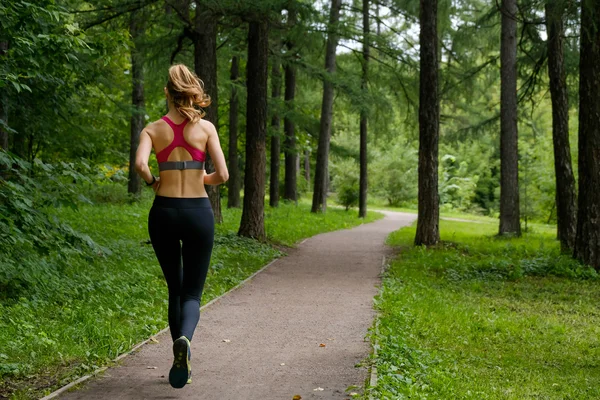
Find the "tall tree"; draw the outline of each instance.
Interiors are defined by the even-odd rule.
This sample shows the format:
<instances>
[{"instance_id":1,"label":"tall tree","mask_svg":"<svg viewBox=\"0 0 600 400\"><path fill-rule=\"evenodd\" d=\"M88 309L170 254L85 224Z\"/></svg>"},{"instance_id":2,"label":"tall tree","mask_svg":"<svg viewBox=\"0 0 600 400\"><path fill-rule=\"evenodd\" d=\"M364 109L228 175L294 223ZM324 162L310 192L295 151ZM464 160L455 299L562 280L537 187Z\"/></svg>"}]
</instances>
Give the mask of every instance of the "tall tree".
<instances>
[{"instance_id":1,"label":"tall tree","mask_svg":"<svg viewBox=\"0 0 600 400\"><path fill-rule=\"evenodd\" d=\"M297 154L295 132L295 125L291 114L295 97L296 85L296 69L294 57L295 44L291 33L288 39L286 45L289 55L285 68L285 93L284 95L286 107L286 111L284 119L284 125L285 137L284 144L285 166L284 195L284 199L293 201L297 201L297 176L298 172L297 165ZM288 10L288 24L291 31L296 24L296 12L293 2L290 2L291 5Z\"/></svg>"},{"instance_id":2,"label":"tall tree","mask_svg":"<svg viewBox=\"0 0 600 400\"><path fill-rule=\"evenodd\" d=\"M552 104L553 141L556 189L557 229L562 251L567 252L573 251L576 231L576 220L577 208L575 190L575 181L572 169L571 155L569 139L569 113L568 97L564 59L564 53L563 38L565 33L563 21L565 9L565 3L561 0L548 0L545 6L547 31L548 35L547 43L548 47L548 67L549 81Z\"/></svg>"},{"instance_id":3,"label":"tall tree","mask_svg":"<svg viewBox=\"0 0 600 400\"><path fill-rule=\"evenodd\" d=\"M364 104L360 112L360 168L359 191L359 218L365 218L367 213L367 190L368 186L367 175L367 136L368 120L367 109ZM361 88L365 96L368 92L368 69L370 45L369 18L369 0L363 0L363 51Z\"/></svg>"},{"instance_id":4,"label":"tall tree","mask_svg":"<svg viewBox=\"0 0 600 400\"><path fill-rule=\"evenodd\" d=\"M212 104L207 108L205 119L213 123L218 130L218 100L217 77L217 20L216 15L212 13L210 9L206 7L202 0L195 0L196 14L194 22L195 28L193 33L194 47L194 55L195 71L198 76L204 83L205 91L211 96ZM221 224L222 218L219 185L211 185L206 188L208 193L216 222ZM206 165L207 174L214 171L214 166L209 156Z\"/></svg>"},{"instance_id":5,"label":"tall tree","mask_svg":"<svg viewBox=\"0 0 600 400\"><path fill-rule=\"evenodd\" d=\"M437 0L420 0L420 32L419 36L420 50L419 118L419 155L418 178L418 221L415 241L415 245L434 245L440 241L439 227L438 161L439 127L440 110L438 80L438 48L437 15L438 5Z\"/></svg>"},{"instance_id":6,"label":"tall tree","mask_svg":"<svg viewBox=\"0 0 600 400\"><path fill-rule=\"evenodd\" d=\"M310 186L310 150L306 149L304 153L304 163L303 167L304 169L304 177L308 185L309 184Z\"/></svg>"},{"instance_id":7,"label":"tall tree","mask_svg":"<svg viewBox=\"0 0 600 400\"><path fill-rule=\"evenodd\" d=\"M517 0L502 0L501 9L501 115L501 141L500 145L501 159L500 213L499 235L511 234L517 236L521 234L520 217L518 166L518 142L517 119L517 23L516 19L517 11Z\"/></svg>"},{"instance_id":8,"label":"tall tree","mask_svg":"<svg viewBox=\"0 0 600 400\"><path fill-rule=\"evenodd\" d=\"M319 137L315 170L315 176L313 196L311 212L326 212L326 201L328 186L328 164L331 133L331 127L333 111L333 84L331 80L336 68L336 50L338 42L338 38L337 27L339 20L341 5L341 0L332 0L331 3L328 30L328 34L325 59L325 64L326 74L323 80L323 96L320 122Z\"/></svg>"},{"instance_id":9,"label":"tall tree","mask_svg":"<svg viewBox=\"0 0 600 400\"><path fill-rule=\"evenodd\" d=\"M237 83L239 76L239 56L232 56L230 75L231 83L231 94L229 104L229 135L228 158L229 167L228 196L228 208L240 207L240 186L241 180L238 162L238 154L237 150L238 142L238 102Z\"/></svg>"},{"instance_id":10,"label":"tall tree","mask_svg":"<svg viewBox=\"0 0 600 400\"><path fill-rule=\"evenodd\" d=\"M144 17L141 10L135 10L130 15L129 31L133 43L131 51L132 102L130 128L130 152L129 163L128 192L138 197L141 192L141 179L135 168L135 162L140 133L143 129L145 124L144 80L143 71L143 53L140 48L140 43L144 33Z\"/></svg>"},{"instance_id":11,"label":"tall tree","mask_svg":"<svg viewBox=\"0 0 600 400\"><path fill-rule=\"evenodd\" d=\"M253 117L248 119L246 134L246 154L243 209L239 231L239 235L261 240L265 240L264 213L265 179L266 165L266 137L267 115L268 37L268 23L265 19L250 22L248 37L247 84L247 115Z\"/></svg>"},{"instance_id":12,"label":"tall tree","mask_svg":"<svg viewBox=\"0 0 600 400\"><path fill-rule=\"evenodd\" d=\"M280 140L280 117L277 106L275 107L275 111L272 116L271 124L272 130L271 141L270 178L270 197L269 201L271 207L277 207L279 202L279 185L280 155L281 151ZM273 61L271 74L272 80L272 96L273 104L277 104L281 95L281 67L279 59L275 58Z\"/></svg>"},{"instance_id":13,"label":"tall tree","mask_svg":"<svg viewBox=\"0 0 600 400\"><path fill-rule=\"evenodd\" d=\"M582 0L581 17L580 60L580 75L579 90L580 100L579 123L579 161L578 165L579 177L578 212L577 229L574 256L584 263L593 266L596 270L600 270L600 126L599 122L600 114L600 99L598 95L600 91L600 0Z\"/></svg>"}]
</instances>

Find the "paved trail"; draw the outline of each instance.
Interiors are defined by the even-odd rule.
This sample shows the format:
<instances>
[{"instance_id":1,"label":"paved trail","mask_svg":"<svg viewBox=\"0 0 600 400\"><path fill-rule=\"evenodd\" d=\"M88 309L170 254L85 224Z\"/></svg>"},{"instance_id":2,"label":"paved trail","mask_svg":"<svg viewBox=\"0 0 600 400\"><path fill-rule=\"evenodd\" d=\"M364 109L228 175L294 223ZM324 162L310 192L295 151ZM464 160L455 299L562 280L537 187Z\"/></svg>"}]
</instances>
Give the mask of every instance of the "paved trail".
<instances>
[{"instance_id":1,"label":"paved trail","mask_svg":"<svg viewBox=\"0 0 600 400\"><path fill-rule=\"evenodd\" d=\"M170 387L166 378L172 361L170 336L166 333L158 337L159 344L148 344L122 361L120 366L107 370L102 376L86 384L82 389L62 395L59 399L180 399L225 400L291 400L294 395L301 395L302 399L348 399L346 389L352 385L363 386L367 375L367 368L354 366L370 354L370 346L365 336L374 316L372 301L377 292L382 259L388 251L383 242L389 233L413 222L417 215L386 212L384 219L352 229L319 235L309 239L244 285L203 310L192 346L193 383L179 390Z\"/></svg>"}]
</instances>

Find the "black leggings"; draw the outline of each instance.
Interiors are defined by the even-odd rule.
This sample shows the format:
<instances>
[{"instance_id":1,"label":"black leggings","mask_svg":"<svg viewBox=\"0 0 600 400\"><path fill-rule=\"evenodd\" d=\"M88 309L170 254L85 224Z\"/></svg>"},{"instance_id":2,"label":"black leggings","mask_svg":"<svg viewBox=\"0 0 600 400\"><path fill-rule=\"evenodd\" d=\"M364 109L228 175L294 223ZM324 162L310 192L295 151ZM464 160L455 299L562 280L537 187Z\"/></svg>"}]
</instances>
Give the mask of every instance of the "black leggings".
<instances>
[{"instance_id":1,"label":"black leggings","mask_svg":"<svg viewBox=\"0 0 600 400\"><path fill-rule=\"evenodd\" d=\"M212 252L214 236L214 218L210 203L208 198L175 198L156 196L148 217L148 226L151 242L167 283L169 296L168 317L172 340L184 336L191 340L200 316L200 302Z\"/></svg>"}]
</instances>

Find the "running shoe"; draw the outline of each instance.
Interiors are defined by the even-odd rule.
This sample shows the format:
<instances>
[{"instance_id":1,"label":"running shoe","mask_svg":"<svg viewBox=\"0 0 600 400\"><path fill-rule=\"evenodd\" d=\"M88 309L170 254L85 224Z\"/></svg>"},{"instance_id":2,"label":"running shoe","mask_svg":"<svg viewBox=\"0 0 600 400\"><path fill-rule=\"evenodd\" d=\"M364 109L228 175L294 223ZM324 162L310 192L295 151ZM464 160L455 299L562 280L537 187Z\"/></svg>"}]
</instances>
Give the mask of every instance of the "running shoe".
<instances>
[{"instance_id":1,"label":"running shoe","mask_svg":"<svg viewBox=\"0 0 600 400\"><path fill-rule=\"evenodd\" d=\"M190 341L184 336L182 336L175 340L173 346L174 362L169 374L169 382L173 388L183 388L188 381L190 376L191 368L189 359L190 353Z\"/></svg>"}]
</instances>

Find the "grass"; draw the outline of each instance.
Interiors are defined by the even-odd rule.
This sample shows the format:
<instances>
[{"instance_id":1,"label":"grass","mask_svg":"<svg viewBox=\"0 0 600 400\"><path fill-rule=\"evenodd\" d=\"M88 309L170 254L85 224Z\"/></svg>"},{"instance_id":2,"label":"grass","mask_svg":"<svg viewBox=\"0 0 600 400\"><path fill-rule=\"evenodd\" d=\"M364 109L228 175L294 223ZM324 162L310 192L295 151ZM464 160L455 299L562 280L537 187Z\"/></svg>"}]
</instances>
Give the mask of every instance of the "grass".
<instances>
[{"instance_id":1,"label":"grass","mask_svg":"<svg viewBox=\"0 0 600 400\"><path fill-rule=\"evenodd\" d=\"M539 225L522 238L501 239L494 236L497 230L497 224L473 224L442 220L441 229L443 243L435 248L426 249L412 247L415 231L414 227L405 228L390 235L389 242L400 249L400 256L389 265L377 304L380 314L377 332L371 334L378 347L377 365L378 382L369 392L378 399L600 399L600 314L597 303L600 296L600 282L595 271L580 265L560 253L554 230Z\"/></svg>"},{"instance_id":2,"label":"grass","mask_svg":"<svg viewBox=\"0 0 600 400\"><path fill-rule=\"evenodd\" d=\"M41 274L35 284L17 298L0 298L0 398L23 399L38 398L73 380L94 370L166 327L167 292L165 283L151 247L148 243L147 214L152 201L148 198L137 204L84 206L78 212L65 208L55 210L56 216L90 237L104 249L97 256L88 258L56 251L39 260ZM309 206L282 204L278 209L266 209L266 231L271 244L237 237L241 209L223 210L224 223L216 228L215 247L203 297L203 304L225 292L282 253L273 244L291 246L301 239L319 233L358 225L365 221L357 219L356 214L334 209L323 215L310 214ZM366 221L372 221L382 216L371 212Z\"/></svg>"}]
</instances>

